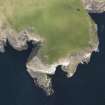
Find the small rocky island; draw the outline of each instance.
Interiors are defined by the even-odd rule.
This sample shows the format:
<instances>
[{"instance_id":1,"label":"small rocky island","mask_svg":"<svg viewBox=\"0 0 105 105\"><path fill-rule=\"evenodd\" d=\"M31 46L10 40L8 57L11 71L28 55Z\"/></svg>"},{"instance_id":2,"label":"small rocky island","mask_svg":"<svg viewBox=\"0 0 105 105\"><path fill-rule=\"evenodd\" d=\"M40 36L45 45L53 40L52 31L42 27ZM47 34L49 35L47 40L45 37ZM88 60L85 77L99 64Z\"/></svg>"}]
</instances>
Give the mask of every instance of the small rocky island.
<instances>
[{"instance_id":1,"label":"small rocky island","mask_svg":"<svg viewBox=\"0 0 105 105\"><path fill-rule=\"evenodd\" d=\"M2 15L0 18L0 51L1 53L5 53L5 49L7 42L16 50L20 52L25 50L29 47L27 43L32 41L33 47L32 51L27 59L26 66L28 72L37 84L46 91L48 95L52 93L51 82L50 77L47 75L53 75L55 72L57 66L61 65L62 70L66 71L68 76L69 77L73 76L77 67L77 66L80 62L83 63L88 63L92 52L94 51L98 51L97 27L90 17L89 17L88 13L103 13L105 10L105 1L103 0L97 1L99 0L76 0L72 1L68 0L64 2L63 0L56 2L56 0L48 2L47 0L43 0L38 2L35 0L31 0L26 2L26 4L25 5L24 0L20 0L12 1L12 0L4 2L5 1L1 0L0 3L1 7L0 8L0 12ZM20 10L20 5L21 7L21 13ZM35 9L34 5L36 5ZM32 8L29 7L31 6ZM55 8L56 10L53 9Z\"/></svg>"}]
</instances>

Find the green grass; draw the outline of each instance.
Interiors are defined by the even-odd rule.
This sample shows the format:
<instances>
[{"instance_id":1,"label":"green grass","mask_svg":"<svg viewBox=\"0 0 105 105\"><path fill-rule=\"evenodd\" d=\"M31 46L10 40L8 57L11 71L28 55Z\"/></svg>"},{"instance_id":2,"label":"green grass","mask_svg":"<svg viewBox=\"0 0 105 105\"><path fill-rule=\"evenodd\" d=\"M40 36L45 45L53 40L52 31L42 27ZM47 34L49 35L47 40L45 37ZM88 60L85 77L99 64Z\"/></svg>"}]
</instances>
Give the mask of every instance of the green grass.
<instances>
[{"instance_id":1,"label":"green grass","mask_svg":"<svg viewBox=\"0 0 105 105\"><path fill-rule=\"evenodd\" d=\"M80 0L4 0L0 0L0 3L2 3L2 7L3 7L2 11L12 28L16 30L16 31L20 31L29 27L33 27L34 32L38 34L43 38L45 39L45 44L40 50L40 55L45 61L45 58L47 62L52 63L56 61L60 58L72 53L77 52L89 46L89 19L81 4Z\"/></svg>"}]
</instances>

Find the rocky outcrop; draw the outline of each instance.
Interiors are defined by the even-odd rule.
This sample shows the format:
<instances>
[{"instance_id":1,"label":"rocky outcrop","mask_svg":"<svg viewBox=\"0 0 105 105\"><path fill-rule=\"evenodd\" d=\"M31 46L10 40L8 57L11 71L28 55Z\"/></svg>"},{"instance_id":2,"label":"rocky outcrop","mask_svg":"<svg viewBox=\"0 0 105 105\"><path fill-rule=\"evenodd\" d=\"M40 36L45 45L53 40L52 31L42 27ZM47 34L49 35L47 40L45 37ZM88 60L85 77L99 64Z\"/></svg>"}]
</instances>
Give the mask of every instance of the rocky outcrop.
<instances>
[{"instance_id":1,"label":"rocky outcrop","mask_svg":"<svg viewBox=\"0 0 105 105\"><path fill-rule=\"evenodd\" d=\"M0 52L3 53L5 52L5 48L7 39L6 34L3 30L0 30Z\"/></svg>"},{"instance_id":2,"label":"rocky outcrop","mask_svg":"<svg viewBox=\"0 0 105 105\"><path fill-rule=\"evenodd\" d=\"M35 85L36 85L41 88L45 91L47 95L51 95L53 92L51 81L51 79L46 73L42 73L37 71L35 72L31 70L27 69L29 70L27 70L31 76L34 80Z\"/></svg>"},{"instance_id":3,"label":"rocky outcrop","mask_svg":"<svg viewBox=\"0 0 105 105\"><path fill-rule=\"evenodd\" d=\"M26 64L27 70L31 76L34 80L35 84L44 90L45 90L48 95L50 95L52 93L51 84L50 78L45 74L50 74L48 70L46 73L46 69L44 72L44 69L48 68L40 61L40 59L36 57L37 53L38 49L39 51L40 46L43 41L37 34L36 36L34 32L34 34L28 30L23 31L19 33L16 32L16 31L9 29L2 29L2 28L1 26L0 35L0 52L3 53L5 52L5 48L7 43L7 40L11 46L18 51L22 51L27 49L28 47L27 41L28 42L30 42L31 41L34 47L33 46L33 50L29 57L28 59L27 57L27 66ZM34 67L33 68L31 71L30 67ZM33 63L35 61L38 64ZM34 60L33 59L34 57Z\"/></svg>"},{"instance_id":4,"label":"rocky outcrop","mask_svg":"<svg viewBox=\"0 0 105 105\"><path fill-rule=\"evenodd\" d=\"M82 1L84 5L84 7L88 12L93 13L100 13L105 12L105 0L82 0Z\"/></svg>"}]
</instances>

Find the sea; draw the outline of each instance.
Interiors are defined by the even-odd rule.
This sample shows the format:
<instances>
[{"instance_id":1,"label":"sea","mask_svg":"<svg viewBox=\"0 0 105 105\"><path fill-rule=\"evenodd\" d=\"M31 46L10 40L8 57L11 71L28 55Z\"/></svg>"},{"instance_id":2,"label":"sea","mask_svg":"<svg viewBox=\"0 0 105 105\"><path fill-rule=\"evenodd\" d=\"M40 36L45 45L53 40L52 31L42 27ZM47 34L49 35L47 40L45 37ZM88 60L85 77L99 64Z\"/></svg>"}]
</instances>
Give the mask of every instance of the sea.
<instances>
[{"instance_id":1,"label":"sea","mask_svg":"<svg viewBox=\"0 0 105 105\"><path fill-rule=\"evenodd\" d=\"M48 96L44 90L36 85L31 77L26 70L26 66L27 59L32 50L33 47L32 42L28 42L29 47L27 50L23 51L17 51L11 47L11 46L8 41L6 48L5 46L6 52L4 53L0 53L0 105L105 105L105 13L96 13L92 14L89 14L93 20L97 25L97 33L99 41L99 47L98 45L99 52L93 51L89 63L79 64L78 65L77 69L74 75L70 78L67 77L67 73L62 70L60 64L56 69L56 71L54 75L50 76L52 83L52 87L54 91L53 95Z\"/></svg>"}]
</instances>

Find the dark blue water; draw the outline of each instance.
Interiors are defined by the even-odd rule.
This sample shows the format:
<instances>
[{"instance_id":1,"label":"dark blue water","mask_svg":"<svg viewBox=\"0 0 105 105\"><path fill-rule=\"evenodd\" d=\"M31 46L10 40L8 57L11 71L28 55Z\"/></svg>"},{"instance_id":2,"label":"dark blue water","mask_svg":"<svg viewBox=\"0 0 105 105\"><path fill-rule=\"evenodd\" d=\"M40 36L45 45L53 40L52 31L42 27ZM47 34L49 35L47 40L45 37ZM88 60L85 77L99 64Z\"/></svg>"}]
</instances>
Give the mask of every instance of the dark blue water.
<instances>
[{"instance_id":1,"label":"dark blue water","mask_svg":"<svg viewBox=\"0 0 105 105\"><path fill-rule=\"evenodd\" d=\"M35 86L35 85L32 79L26 71L26 69L25 64L30 53L33 47L31 43L32 42L28 42L29 46L28 50L24 51L18 52L12 48L9 44L10 43L7 43L6 52L4 54L0 54L0 105L43 105L45 104L45 100L47 99L46 95L43 90Z\"/></svg>"},{"instance_id":2,"label":"dark blue water","mask_svg":"<svg viewBox=\"0 0 105 105\"><path fill-rule=\"evenodd\" d=\"M42 89L36 86L35 85L32 79L26 71L25 65L27 58L29 55L31 51L34 46L29 41L29 48L25 51L18 52L15 50L7 43L6 51L4 54L0 54L0 101L0 105L105 105L105 13L101 13L103 14L89 14L96 23L98 27L97 34L98 32L99 42L100 42L99 46L100 52L94 52L92 53L90 62L87 64L79 64L77 68L77 72L75 74L72 78L67 78L66 73L61 70L61 66L58 66L55 75L51 76L52 80L52 85L54 90L54 94L53 95L48 97Z\"/></svg>"},{"instance_id":3,"label":"dark blue water","mask_svg":"<svg viewBox=\"0 0 105 105\"><path fill-rule=\"evenodd\" d=\"M53 87L55 91L54 97L55 103L51 105L105 105L105 13L101 13L103 14L89 14L94 21L97 25L98 27L97 34L98 32L99 44L99 48L100 52L93 52L91 56L90 62L87 64L79 64L77 68L77 70L75 74L72 78L68 78L66 77L66 73L61 70L60 65L58 68L55 75L53 77L52 81Z\"/></svg>"}]
</instances>

